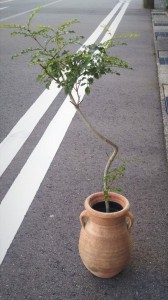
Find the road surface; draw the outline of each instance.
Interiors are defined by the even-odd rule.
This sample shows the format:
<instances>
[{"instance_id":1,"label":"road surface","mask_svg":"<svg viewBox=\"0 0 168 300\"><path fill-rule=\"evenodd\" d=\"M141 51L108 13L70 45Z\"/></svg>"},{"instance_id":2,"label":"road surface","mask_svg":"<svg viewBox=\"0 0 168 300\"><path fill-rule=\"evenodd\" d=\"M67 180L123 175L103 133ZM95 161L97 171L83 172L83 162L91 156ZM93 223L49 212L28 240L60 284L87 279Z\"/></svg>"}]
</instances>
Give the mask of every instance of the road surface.
<instances>
[{"instance_id":1,"label":"road surface","mask_svg":"<svg viewBox=\"0 0 168 300\"><path fill-rule=\"evenodd\" d=\"M10 36L8 30L1 30L1 106L0 110L1 170L1 205L0 209L1 219L1 253L2 299L90 299L166 299L166 257L167 253L166 240L166 201L168 193L166 159L163 137L163 130L159 100L150 11L143 9L139 0L133 1L79 1L74 0L46 1L0 1L1 23L24 23L35 7L42 5L43 7L36 17L35 23L57 25L69 19L78 18L80 22L76 29L80 34L85 36L85 43L89 38L91 42L102 39L105 33L101 33L102 24L111 24L115 34L139 33L137 38L127 40L127 46L118 46L113 49L114 54L127 60L132 67L132 71L122 71L119 77L107 76L96 82L89 97L85 95L82 108L92 122L99 130L118 144L120 148L120 157L128 159L126 174L120 183L124 193L130 201L131 209L135 216L135 223L133 231L133 255L129 266L122 274L110 281L97 279L87 272L80 261L77 247L80 228L78 217L83 208L83 201L88 194L101 190L103 170L107 158L105 154L111 150L96 140L80 121L70 104L66 103L64 93L56 88L53 83L49 91L44 90L43 86L34 82L38 72L38 68L27 66L28 58L24 57L14 61L10 60L11 55L29 45L28 41Z\"/></svg>"}]
</instances>

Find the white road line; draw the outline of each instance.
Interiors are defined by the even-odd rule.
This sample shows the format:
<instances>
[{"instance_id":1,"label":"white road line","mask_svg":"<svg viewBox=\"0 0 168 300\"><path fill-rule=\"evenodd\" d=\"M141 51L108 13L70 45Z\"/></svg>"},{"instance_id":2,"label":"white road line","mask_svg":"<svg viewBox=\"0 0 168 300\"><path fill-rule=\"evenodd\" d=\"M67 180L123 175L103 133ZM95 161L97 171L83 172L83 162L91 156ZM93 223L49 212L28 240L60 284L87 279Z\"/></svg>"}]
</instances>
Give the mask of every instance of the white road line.
<instances>
[{"instance_id":1,"label":"white road line","mask_svg":"<svg viewBox=\"0 0 168 300\"><path fill-rule=\"evenodd\" d=\"M18 229L21 224L28 209L45 175L64 136L75 113L75 109L68 100L63 103L58 112L48 127L43 136L29 158L3 200L0 207L0 264L5 256L7 250L11 243ZM64 120L63 124L62 122L63 118Z\"/></svg>"},{"instance_id":2,"label":"white road line","mask_svg":"<svg viewBox=\"0 0 168 300\"><path fill-rule=\"evenodd\" d=\"M6 1L1 1L0 4L1 4L14 1L15 0L4 0Z\"/></svg>"},{"instance_id":3,"label":"white road line","mask_svg":"<svg viewBox=\"0 0 168 300\"><path fill-rule=\"evenodd\" d=\"M0 9L1 10L3 10L9 7L3 7L1 8Z\"/></svg>"},{"instance_id":4,"label":"white road line","mask_svg":"<svg viewBox=\"0 0 168 300\"><path fill-rule=\"evenodd\" d=\"M17 153L23 145L39 121L54 100L56 96L57 96L61 89L57 87L56 83L52 82L49 90L45 90L41 95L23 116L14 127L7 136L0 144L0 155L1 159L0 164L0 176L1 176L13 159ZM96 29L86 41L83 45L88 45L95 42L103 31L104 30L103 25L107 25L121 6L122 4L120 1L114 8L99 25Z\"/></svg>"},{"instance_id":5,"label":"white road line","mask_svg":"<svg viewBox=\"0 0 168 300\"><path fill-rule=\"evenodd\" d=\"M1 203L0 210L0 263L2 262L9 247L22 222L27 211L32 202L49 167L57 151L76 112L73 106L69 101L69 97L67 97L63 103L57 113L53 119L50 123L36 147L30 156L17 177ZM116 18L113 22L115 27ZM85 95L83 90L82 97Z\"/></svg>"},{"instance_id":6,"label":"white road line","mask_svg":"<svg viewBox=\"0 0 168 300\"><path fill-rule=\"evenodd\" d=\"M41 118L52 103L57 95L58 95L61 89L62 88L58 88L57 84L53 81L49 89L44 90L44 91L39 97L13 128L4 140L1 142L0 147L0 159L1 157L0 166L0 176L1 176L15 156L29 136Z\"/></svg>"},{"instance_id":7,"label":"white road line","mask_svg":"<svg viewBox=\"0 0 168 300\"><path fill-rule=\"evenodd\" d=\"M0 22L3 22L16 17L26 14L35 10L37 7L34 8L30 10L25 11L21 13L16 14L5 18L0 19ZM41 5L42 8L43 6L43 8L57 3L60 2L64 1L62 0L58 0L53 2L52 2L45 5Z\"/></svg>"},{"instance_id":8,"label":"white road line","mask_svg":"<svg viewBox=\"0 0 168 300\"><path fill-rule=\"evenodd\" d=\"M105 19L104 19L93 33L87 40L84 44L84 45L88 45L92 43L93 43L94 36L96 35L100 36L100 35L103 31L104 30L104 26L108 25L108 24L112 19L119 9L123 4L123 1L119 1L121 2L118 2L111 12L109 13Z\"/></svg>"},{"instance_id":9,"label":"white road line","mask_svg":"<svg viewBox=\"0 0 168 300\"><path fill-rule=\"evenodd\" d=\"M111 38L114 34L123 16L124 15L127 8L130 2L131 1L127 1L123 6L115 19L115 23L110 26L108 31L102 40L102 42L103 42Z\"/></svg>"}]
</instances>

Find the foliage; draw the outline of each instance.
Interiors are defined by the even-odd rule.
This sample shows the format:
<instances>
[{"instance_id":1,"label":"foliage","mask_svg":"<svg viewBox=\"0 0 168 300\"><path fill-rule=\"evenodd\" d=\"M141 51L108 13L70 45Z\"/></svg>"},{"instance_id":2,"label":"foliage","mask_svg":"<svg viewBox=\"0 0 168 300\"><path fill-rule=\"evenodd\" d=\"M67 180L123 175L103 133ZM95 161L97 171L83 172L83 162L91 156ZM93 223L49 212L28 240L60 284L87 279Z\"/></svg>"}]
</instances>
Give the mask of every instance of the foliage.
<instances>
[{"instance_id":1,"label":"foliage","mask_svg":"<svg viewBox=\"0 0 168 300\"><path fill-rule=\"evenodd\" d=\"M113 191L120 192L122 191L121 188L117 187L114 186L114 184L117 180L123 176L126 169L126 167L125 163L121 163L118 168L113 168L109 173L104 176L104 186L107 188L104 188L104 199L108 200L109 198L109 190L111 190L112 189Z\"/></svg>"},{"instance_id":2,"label":"foliage","mask_svg":"<svg viewBox=\"0 0 168 300\"><path fill-rule=\"evenodd\" d=\"M98 79L106 74L111 74L120 75L117 68L129 68L127 62L115 56L109 55L108 50L116 44L110 39L103 43L97 44L85 45L81 46L81 42L84 37L82 36L76 35L75 31L70 28L79 22L79 21L75 19L65 22L57 27L55 28L43 25L32 26L32 22L33 18L40 9L40 6L31 14L26 24L22 25L18 24L3 24L0 28L6 28L13 29L11 35L15 36L19 35L32 40L32 46L22 50L12 57L15 58L26 54L30 54L30 64L40 66L41 73L37 76L37 81L43 82L48 89L52 80L56 81L59 87L63 87L65 93L69 95L72 103L75 107L84 122L92 131L95 135L113 147L113 151L107 162L104 173L104 194L105 202L108 202L108 194L110 187L111 181L114 182L122 176L126 166L122 163L117 169L113 169L110 173L109 169L118 152L118 147L112 142L98 132L88 121L79 108L81 101L79 90L80 87L84 87L86 94L89 94L91 87L96 79ZM76 52L70 51L76 43L82 47Z\"/></svg>"},{"instance_id":3,"label":"foliage","mask_svg":"<svg viewBox=\"0 0 168 300\"><path fill-rule=\"evenodd\" d=\"M81 44L81 40L85 37L76 35L74 30L69 29L70 26L79 22L78 20L74 19L66 22L55 28L49 26L39 25L34 29L31 28L31 22L34 16L39 10L41 8L37 8L31 15L25 25L8 24L4 24L3 28L15 29L10 35L21 35L30 38L34 41L36 46L25 49L13 56L13 59L21 55L29 53L31 54L30 64L37 65L41 67L42 72L37 78L38 81L43 81L48 89L53 78L58 84L60 86L64 88L66 94L71 93L74 86L77 93L79 86L85 86L85 92L89 95L91 86L94 82L95 79L99 79L103 75L109 73L119 75L119 74L116 68L128 68L128 64L123 60L113 56L110 56L107 52L108 49L113 46L112 40L110 40L98 45L94 44L86 46L82 46L79 51L74 53L69 51L68 46L75 44Z\"/></svg>"}]
</instances>

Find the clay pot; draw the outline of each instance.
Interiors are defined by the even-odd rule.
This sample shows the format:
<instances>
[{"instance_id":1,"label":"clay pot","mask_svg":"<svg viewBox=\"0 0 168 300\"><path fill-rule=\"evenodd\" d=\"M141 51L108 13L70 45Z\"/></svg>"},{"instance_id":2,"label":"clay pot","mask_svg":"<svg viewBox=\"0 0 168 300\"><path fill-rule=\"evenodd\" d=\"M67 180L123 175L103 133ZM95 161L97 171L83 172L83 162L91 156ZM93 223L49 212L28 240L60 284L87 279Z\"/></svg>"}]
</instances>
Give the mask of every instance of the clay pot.
<instances>
[{"instance_id":1,"label":"clay pot","mask_svg":"<svg viewBox=\"0 0 168 300\"><path fill-rule=\"evenodd\" d=\"M79 253L86 268L95 275L102 278L109 278L114 276L121 272L127 266L131 252L131 245L130 230L134 221L133 215L129 211L129 202L125 197L117 193L110 192L110 201L119 206L121 205L121 211L107 213L98 211L92 207L103 201L103 192L99 192L89 196L85 201L85 209L80 216L80 221L82 226L80 234L79 245Z\"/></svg>"}]
</instances>

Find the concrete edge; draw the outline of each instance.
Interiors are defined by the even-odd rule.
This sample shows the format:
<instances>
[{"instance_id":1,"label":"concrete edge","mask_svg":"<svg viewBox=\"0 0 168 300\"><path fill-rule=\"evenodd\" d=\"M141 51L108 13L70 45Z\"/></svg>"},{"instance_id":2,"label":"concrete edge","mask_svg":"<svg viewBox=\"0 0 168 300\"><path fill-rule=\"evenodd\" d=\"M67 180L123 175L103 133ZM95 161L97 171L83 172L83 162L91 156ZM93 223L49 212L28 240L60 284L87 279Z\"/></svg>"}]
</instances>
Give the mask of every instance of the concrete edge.
<instances>
[{"instance_id":1,"label":"concrete edge","mask_svg":"<svg viewBox=\"0 0 168 300\"><path fill-rule=\"evenodd\" d=\"M158 52L157 45L157 41L156 37L155 32L157 32L156 26L154 26L155 19L153 13L158 12L164 11L166 15L167 19L167 23L168 21L168 14L165 10L161 9L154 9L152 10L151 11L152 20L153 34L154 38L155 54L157 67L158 73L158 78L160 93L161 107L163 123L164 131L164 136L166 151L167 165L168 163L168 115L165 108L165 97L168 96L168 95L165 95L164 86L167 85L168 87L168 65L167 68L167 72L166 70L167 77L166 82L163 83L161 70L160 69L159 57Z\"/></svg>"}]
</instances>

